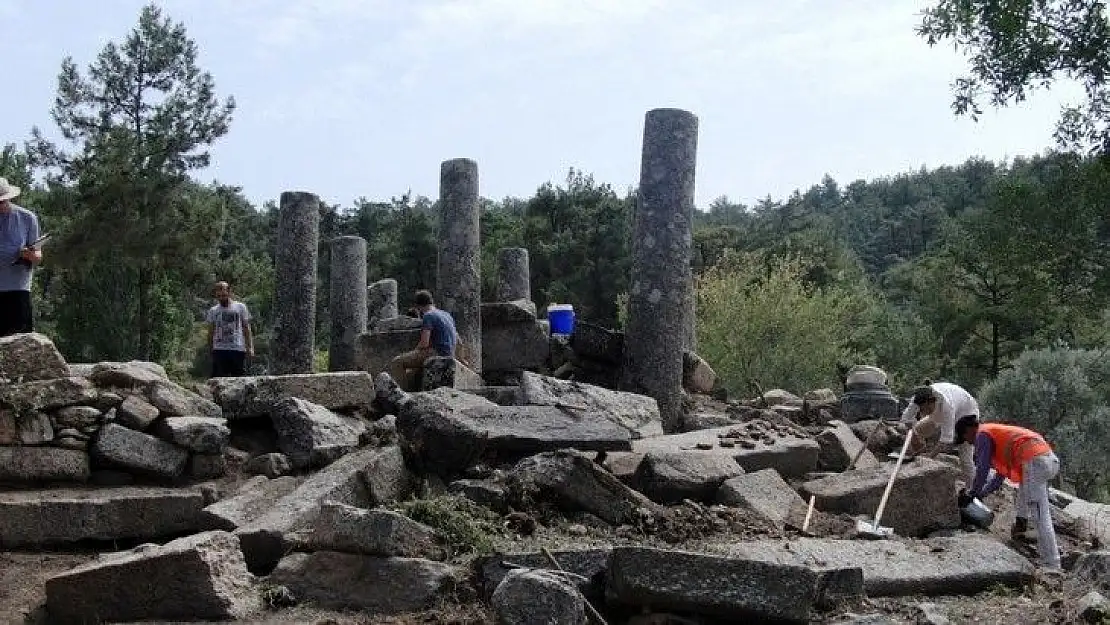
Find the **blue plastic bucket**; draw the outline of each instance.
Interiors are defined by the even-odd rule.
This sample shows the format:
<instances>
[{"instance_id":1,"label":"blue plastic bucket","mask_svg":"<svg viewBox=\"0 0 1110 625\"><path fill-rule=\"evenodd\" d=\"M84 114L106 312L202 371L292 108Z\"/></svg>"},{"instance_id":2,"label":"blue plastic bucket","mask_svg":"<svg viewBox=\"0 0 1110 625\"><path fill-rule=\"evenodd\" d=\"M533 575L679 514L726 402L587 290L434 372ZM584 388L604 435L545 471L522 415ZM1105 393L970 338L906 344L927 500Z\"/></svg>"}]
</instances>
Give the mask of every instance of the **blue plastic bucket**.
<instances>
[{"instance_id":1,"label":"blue plastic bucket","mask_svg":"<svg viewBox=\"0 0 1110 625\"><path fill-rule=\"evenodd\" d=\"M575 317L573 306L569 304L550 304L547 309L547 314L550 325L550 330L552 334L562 334L569 335L573 333Z\"/></svg>"}]
</instances>

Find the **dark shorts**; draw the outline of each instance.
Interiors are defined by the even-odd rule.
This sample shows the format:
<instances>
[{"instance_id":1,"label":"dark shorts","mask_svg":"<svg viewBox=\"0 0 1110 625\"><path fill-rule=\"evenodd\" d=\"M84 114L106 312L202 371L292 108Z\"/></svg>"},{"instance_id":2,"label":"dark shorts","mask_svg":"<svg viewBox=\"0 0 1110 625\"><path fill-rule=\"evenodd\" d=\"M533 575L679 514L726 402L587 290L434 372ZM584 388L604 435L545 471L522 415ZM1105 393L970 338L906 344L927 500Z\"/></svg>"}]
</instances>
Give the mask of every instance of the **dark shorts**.
<instances>
[{"instance_id":1,"label":"dark shorts","mask_svg":"<svg viewBox=\"0 0 1110 625\"><path fill-rule=\"evenodd\" d=\"M5 291L0 293L0 336L7 336L20 333L33 332L33 315L31 299L31 293L27 291Z\"/></svg>"},{"instance_id":2,"label":"dark shorts","mask_svg":"<svg viewBox=\"0 0 1110 625\"><path fill-rule=\"evenodd\" d=\"M211 354L212 356L212 370L211 377L241 377L245 375L246 352L234 350L213 350Z\"/></svg>"}]
</instances>

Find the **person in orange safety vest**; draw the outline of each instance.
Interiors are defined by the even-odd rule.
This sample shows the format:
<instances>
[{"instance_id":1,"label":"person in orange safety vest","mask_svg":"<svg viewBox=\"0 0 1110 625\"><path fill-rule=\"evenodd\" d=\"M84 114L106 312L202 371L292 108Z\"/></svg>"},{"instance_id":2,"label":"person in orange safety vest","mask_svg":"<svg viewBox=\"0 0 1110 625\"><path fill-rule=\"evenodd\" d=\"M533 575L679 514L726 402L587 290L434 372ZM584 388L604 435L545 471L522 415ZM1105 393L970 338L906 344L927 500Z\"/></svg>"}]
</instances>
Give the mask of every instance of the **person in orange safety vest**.
<instances>
[{"instance_id":1,"label":"person in orange safety vest","mask_svg":"<svg viewBox=\"0 0 1110 625\"><path fill-rule=\"evenodd\" d=\"M1049 503L1048 483L1059 474L1060 461L1042 435L1026 428L998 423L979 423L977 417L963 417L955 425L957 439L975 446L975 476L973 482L960 496L961 508L975 498L981 498L997 490L1006 479L1018 485L1015 523L1011 531L1013 538L1024 539L1031 519L1037 531L1037 547L1042 566L1046 569L1055 572L1060 570L1060 558ZM993 467L994 474L988 482L988 474Z\"/></svg>"}]
</instances>

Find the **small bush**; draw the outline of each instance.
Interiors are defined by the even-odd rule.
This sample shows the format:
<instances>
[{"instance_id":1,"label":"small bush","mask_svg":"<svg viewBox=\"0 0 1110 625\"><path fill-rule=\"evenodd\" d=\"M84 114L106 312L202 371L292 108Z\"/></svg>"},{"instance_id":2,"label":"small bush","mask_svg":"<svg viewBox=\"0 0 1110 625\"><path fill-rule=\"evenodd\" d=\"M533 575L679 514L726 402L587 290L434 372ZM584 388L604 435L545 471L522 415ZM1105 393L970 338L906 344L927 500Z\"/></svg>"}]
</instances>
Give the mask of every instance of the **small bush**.
<instances>
[{"instance_id":1,"label":"small bush","mask_svg":"<svg viewBox=\"0 0 1110 625\"><path fill-rule=\"evenodd\" d=\"M454 496L442 496L429 499L416 499L400 504L399 511L414 520L432 528L440 535L451 552L451 557L474 554L478 555L490 553L494 550L493 537L503 532L498 514L465 498Z\"/></svg>"}]
</instances>

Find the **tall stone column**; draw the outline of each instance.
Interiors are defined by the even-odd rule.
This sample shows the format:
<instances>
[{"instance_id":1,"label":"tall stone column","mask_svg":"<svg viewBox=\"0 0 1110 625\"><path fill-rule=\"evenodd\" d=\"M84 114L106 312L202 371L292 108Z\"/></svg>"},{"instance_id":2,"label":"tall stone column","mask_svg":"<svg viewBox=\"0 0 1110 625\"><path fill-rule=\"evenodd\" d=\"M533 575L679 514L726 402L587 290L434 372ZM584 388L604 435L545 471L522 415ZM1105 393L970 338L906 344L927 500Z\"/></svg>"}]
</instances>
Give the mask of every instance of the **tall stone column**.
<instances>
[{"instance_id":1,"label":"tall stone column","mask_svg":"<svg viewBox=\"0 0 1110 625\"><path fill-rule=\"evenodd\" d=\"M382 319L397 317L399 313L398 304L398 284L396 280L391 278L386 278L367 286L368 321L372 323Z\"/></svg>"},{"instance_id":2,"label":"tall stone column","mask_svg":"<svg viewBox=\"0 0 1110 625\"><path fill-rule=\"evenodd\" d=\"M319 200L316 195L306 192L283 192L280 197L279 219L276 242L275 295L274 307L275 315L271 362L271 374L279 375L286 374L312 373L314 358L317 258L319 234Z\"/></svg>"},{"instance_id":3,"label":"tall stone column","mask_svg":"<svg viewBox=\"0 0 1110 625\"><path fill-rule=\"evenodd\" d=\"M439 233L439 245L437 261L437 286L435 297L438 306L453 315L459 336L465 346L461 353L477 373L481 371L482 355L480 311L481 289L480 262L480 220L478 164L470 159L461 158L445 161L441 165Z\"/></svg>"},{"instance_id":4,"label":"tall stone column","mask_svg":"<svg viewBox=\"0 0 1110 625\"><path fill-rule=\"evenodd\" d=\"M529 252L526 248L512 247L514 248L502 248L498 251L497 262L497 275L496 298L498 302L505 302L517 300L531 300Z\"/></svg>"},{"instance_id":5,"label":"tall stone column","mask_svg":"<svg viewBox=\"0 0 1110 625\"><path fill-rule=\"evenodd\" d=\"M329 352L329 371L353 371L359 369L356 358L358 336L366 332L368 320L367 293L367 242L359 236L341 236L331 241L330 290L329 308L331 324Z\"/></svg>"},{"instance_id":6,"label":"tall stone column","mask_svg":"<svg viewBox=\"0 0 1110 625\"><path fill-rule=\"evenodd\" d=\"M682 407L683 351L692 340L693 284L691 262L698 120L691 112L675 109L653 109L646 114L644 131L640 181L632 247L632 261L622 386L652 396L657 400L666 432L675 432L681 427Z\"/></svg>"}]
</instances>

